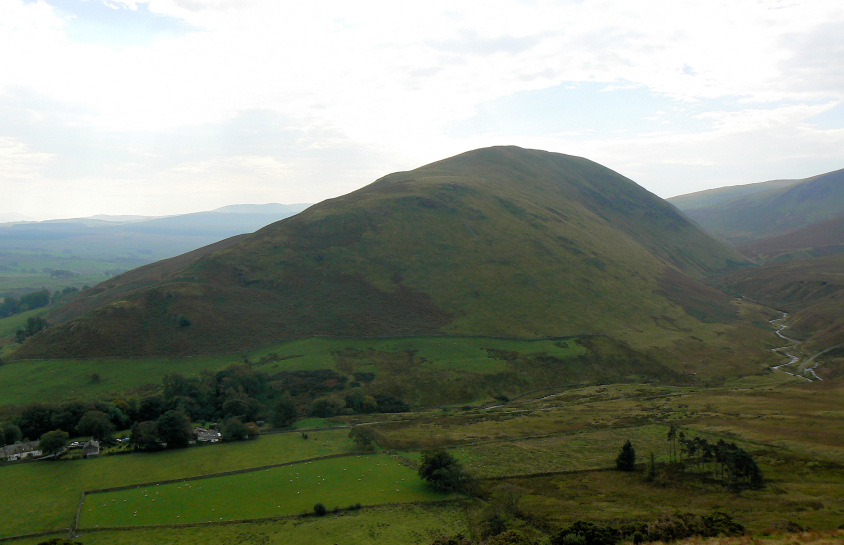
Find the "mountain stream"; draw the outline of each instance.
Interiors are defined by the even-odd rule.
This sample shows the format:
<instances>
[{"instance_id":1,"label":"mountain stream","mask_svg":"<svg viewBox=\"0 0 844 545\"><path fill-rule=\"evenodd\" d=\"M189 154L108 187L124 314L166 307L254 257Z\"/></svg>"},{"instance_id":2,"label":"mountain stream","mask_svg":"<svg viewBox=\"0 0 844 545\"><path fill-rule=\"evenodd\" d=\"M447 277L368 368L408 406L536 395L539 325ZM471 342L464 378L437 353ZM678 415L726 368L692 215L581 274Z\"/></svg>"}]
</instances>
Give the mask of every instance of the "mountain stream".
<instances>
[{"instance_id":1,"label":"mountain stream","mask_svg":"<svg viewBox=\"0 0 844 545\"><path fill-rule=\"evenodd\" d=\"M771 320L770 323L776 327L775 334L790 344L782 347L774 348L772 350L789 358L788 362L771 367L771 369L780 371L789 375L809 381L822 381L823 379L815 373L815 368L821 364L815 361L817 357L843 345L832 346L818 352L807 358L803 356L802 352L799 348L801 341L787 336L783 332L787 327L786 321L788 316L785 312L781 317Z\"/></svg>"}]
</instances>

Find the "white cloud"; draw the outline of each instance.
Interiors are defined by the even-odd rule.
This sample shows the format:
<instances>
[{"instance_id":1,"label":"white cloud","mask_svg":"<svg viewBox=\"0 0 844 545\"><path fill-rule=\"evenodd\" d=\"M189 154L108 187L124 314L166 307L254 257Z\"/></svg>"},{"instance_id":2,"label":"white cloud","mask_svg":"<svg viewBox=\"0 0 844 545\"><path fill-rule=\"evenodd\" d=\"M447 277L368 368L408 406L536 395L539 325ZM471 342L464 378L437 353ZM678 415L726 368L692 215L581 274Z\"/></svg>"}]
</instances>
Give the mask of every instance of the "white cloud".
<instances>
[{"instance_id":1,"label":"white cloud","mask_svg":"<svg viewBox=\"0 0 844 545\"><path fill-rule=\"evenodd\" d=\"M179 21L184 31L151 35L149 41L132 45L101 40L74 41L72 30L86 14L74 18L42 1L5 0L0 8L0 50L16 53L0 56L0 101L21 89L72 108L66 116L43 116L44 128L77 127L102 135L185 135L178 145L190 148L203 141L209 127L224 127L248 111L262 111L294 125L299 141L279 140L277 146L298 150L326 147L335 153L347 148L386 162L355 169L355 174L383 174L395 164L406 168L485 144L545 142L552 151L593 153L609 163L631 165L631 174L656 172L661 161L694 166L720 161L721 140L758 153L758 146L738 139L763 137L766 130L778 135L789 126L806 141L791 148L810 155L819 138L834 134L813 129L808 119L844 99L840 62L844 9L837 0L796 3L774 0L664 2L660 0L615 0L503 2L382 2L370 1L281 2L270 0L110 0L109 6L155 21ZM484 104L520 93L584 82L604 82L607 89L646 89L665 100L664 112L678 104L704 128L672 125L664 114L655 112L670 133L655 135L647 130L599 133L590 126L561 127L559 131L581 134L576 139L538 132L527 137L503 123L471 136L456 137L447 129L457 120L472 118ZM290 161L263 149L213 150L214 155L163 160L161 169L144 176L190 186L192 169L202 164L207 180L265 180L275 176L313 187L312 196L330 197L337 187L324 179L341 179L345 188L353 177L334 164L315 169L312 161ZM26 142L36 166L44 163L35 140ZM270 163L255 163L247 157L270 157ZM0 137L19 138L0 127ZM128 162L122 168L128 173L136 163Z\"/></svg>"},{"instance_id":2,"label":"white cloud","mask_svg":"<svg viewBox=\"0 0 844 545\"><path fill-rule=\"evenodd\" d=\"M25 183L42 174L43 167L53 158L51 154L35 152L28 149L26 145L13 139L0 136L0 169L3 179L8 180L10 186L13 184L18 185Z\"/></svg>"}]
</instances>

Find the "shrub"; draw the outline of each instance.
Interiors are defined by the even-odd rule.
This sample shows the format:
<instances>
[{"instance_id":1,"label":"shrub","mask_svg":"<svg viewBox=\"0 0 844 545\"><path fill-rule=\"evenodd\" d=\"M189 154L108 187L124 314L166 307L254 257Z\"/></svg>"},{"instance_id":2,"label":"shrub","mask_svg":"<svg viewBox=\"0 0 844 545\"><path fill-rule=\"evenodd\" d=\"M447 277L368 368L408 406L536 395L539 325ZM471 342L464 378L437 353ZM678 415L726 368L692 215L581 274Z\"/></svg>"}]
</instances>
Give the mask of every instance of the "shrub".
<instances>
[{"instance_id":1,"label":"shrub","mask_svg":"<svg viewBox=\"0 0 844 545\"><path fill-rule=\"evenodd\" d=\"M465 490L468 486L469 480L468 475L464 472L460 463L451 455L442 449L435 451L427 451L422 454L422 459L419 466L418 473L421 478L429 483L435 490L442 491L458 491Z\"/></svg>"},{"instance_id":2,"label":"shrub","mask_svg":"<svg viewBox=\"0 0 844 545\"><path fill-rule=\"evenodd\" d=\"M325 506L321 503L316 503L313 508L315 516L324 516L327 512L327 510Z\"/></svg>"}]
</instances>

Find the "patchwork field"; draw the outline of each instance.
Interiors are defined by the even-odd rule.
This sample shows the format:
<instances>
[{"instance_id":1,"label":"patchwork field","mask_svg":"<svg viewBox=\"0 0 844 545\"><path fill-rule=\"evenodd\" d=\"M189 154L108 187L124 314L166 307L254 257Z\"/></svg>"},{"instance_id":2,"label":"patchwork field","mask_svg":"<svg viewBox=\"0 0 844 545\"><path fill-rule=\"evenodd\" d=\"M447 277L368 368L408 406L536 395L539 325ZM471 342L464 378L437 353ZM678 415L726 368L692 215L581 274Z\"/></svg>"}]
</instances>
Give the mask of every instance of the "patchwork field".
<instances>
[{"instance_id":1,"label":"patchwork field","mask_svg":"<svg viewBox=\"0 0 844 545\"><path fill-rule=\"evenodd\" d=\"M328 430L310 433L306 441L299 434L289 433L267 435L244 443L230 443L177 450L101 457L97 459L13 464L0 467L0 481L7 483L26 483L16 491L15 501L5 504L0 512L0 537L23 534L71 526L82 491L206 475L351 452L354 447L348 436L348 430ZM313 499L311 507L320 499Z\"/></svg>"}]
</instances>

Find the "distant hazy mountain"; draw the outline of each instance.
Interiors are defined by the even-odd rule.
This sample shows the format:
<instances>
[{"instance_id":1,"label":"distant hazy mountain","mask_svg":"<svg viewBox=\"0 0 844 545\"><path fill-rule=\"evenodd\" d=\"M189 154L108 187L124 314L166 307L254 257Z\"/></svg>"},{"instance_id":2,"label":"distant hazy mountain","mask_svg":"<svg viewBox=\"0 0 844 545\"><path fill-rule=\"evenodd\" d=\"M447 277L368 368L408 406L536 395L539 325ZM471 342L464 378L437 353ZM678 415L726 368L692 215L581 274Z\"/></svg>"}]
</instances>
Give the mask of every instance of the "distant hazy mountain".
<instances>
[{"instance_id":1,"label":"distant hazy mountain","mask_svg":"<svg viewBox=\"0 0 844 545\"><path fill-rule=\"evenodd\" d=\"M764 238L780 235L816 224L844 214L844 169L801 180L772 182L739 187L746 189L750 188L762 190L722 199L705 199L699 194L676 197L669 200L705 229L737 244L745 244ZM714 195L727 196L731 188L715 191Z\"/></svg>"},{"instance_id":2,"label":"distant hazy mountain","mask_svg":"<svg viewBox=\"0 0 844 545\"><path fill-rule=\"evenodd\" d=\"M590 333L605 334L647 345L690 334L704 322L728 322L735 319L731 298L700 283L697 279L745 260L735 251L701 231L672 206L617 173L583 158L512 147L496 147L469 152L413 170L391 174L351 194L322 202L297 215L246 235L120 275L86 292L72 304L52 314L53 323L70 320L28 340L16 357L176 354L191 354L227 351L282 339L317 335L372 336L455 334L540 337ZM163 219L120 227L126 230L174 220Z\"/></svg>"},{"instance_id":3,"label":"distant hazy mountain","mask_svg":"<svg viewBox=\"0 0 844 545\"><path fill-rule=\"evenodd\" d=\"M214 210L214 212L229 213L252 214L266 214L277 215L282 214L291 215L299 212L311 205L309 204L298 203L289 205L287 204L271 203L269 204L242 204L225 206Z\"/></svg>"},{"instance_id":4,"label":"distant hazy mountain","mask_svg":"<svg viewBox=\"0 0 844 545\"><path fill-rule=\"evenodd\" d=\"M742 197L770 190L786 188L803 180L774 180L770 181L725 187L705 190L688 194L672 197L667 200L684 211L712 207Z\"/></svg>"},{"instance_id":5,"label":"distant hazy mountain","mask_svg":"<svg viewBox=\"0 0 844 545\"><path fill-rule=\"evenodd\" d=\"M290 216L308 207L307 204L284 205L280 204L262 205L236 205L213 211L164 217L122 216L99 215L90 217L34 222L0 224L0 250L12 250L41 251L77 257L99 257L122 256L146 263L180 254L235 235L253 232L273 222Z\"/></svg>"}]
</instances>

